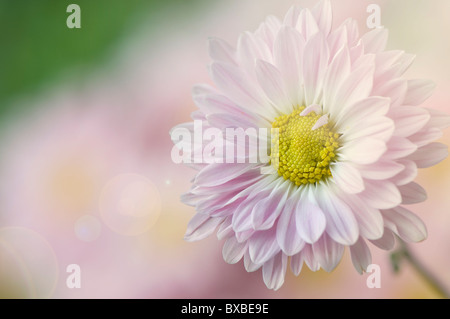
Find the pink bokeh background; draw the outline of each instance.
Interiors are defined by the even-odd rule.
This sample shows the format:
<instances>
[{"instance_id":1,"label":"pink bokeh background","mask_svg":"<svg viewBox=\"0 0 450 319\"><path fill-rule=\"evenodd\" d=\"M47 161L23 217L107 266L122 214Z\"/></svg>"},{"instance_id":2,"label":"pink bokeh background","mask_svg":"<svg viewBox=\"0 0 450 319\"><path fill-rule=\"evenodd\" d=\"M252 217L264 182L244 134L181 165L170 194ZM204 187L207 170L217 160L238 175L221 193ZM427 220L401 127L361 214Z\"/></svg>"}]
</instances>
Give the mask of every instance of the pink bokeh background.
<instances>
[{"instance_id":1,"label":"pink bokeh background","mask_svg":"<svg viewBox=\"0 0 450 319\"><path fill-rule=\"evenodd\" d=\"M207 2L189 19L175 9L162 12L159 21L145 24L117 50L114 69L95 70L82 84L68 80L37 95L27 97L17 103L33 104L35 112L16 114L2 132L1 146L4 154L0 162L0 297L37 298L439 298L438 294L405 262L398 274L392 272L388 253L372 246L373 262L381 266L381 287L369 289L366 284L368 274L359 275L353 268L348 250L338 268L331 273L311 271L305 267L298 278L288 272L284 286L275 292L265 288L260 271L248 274L241 263L228 266L221 257L222 243L212 236L200 242L190 243L183 241L184 231L195 209L180 203L180 195L187 190L195 171L185 166L172 163L170 152L173 146L168 131L178 123L190 121L190 113L196 109L189 94L193 85L202 82L210 83L206 67L209 61L206 46L207 38L214 36L235 44L241 31L254 30L269 13L281 18L292 4L312 7L317 1L232 0ZM381 22L391 32L387 48L404 50L418 55L406 77L433 79L437 85L435 93L424 105L450 113L450 45L448 39L450 3L446 0L403 0L399 1L333 0L335 27L350 16L358 21L361 35L366 32L367 6L374 2L381 6ZM413 253L450 289L450 211L450 160L446 159L434 167L419 172L418 180L428 193L428 200L412 208L427 224L429 239L411 247ZM81 288L68 288L66 266L77 263L81 270ZM447 130L440 141L449 144L450 134Z\"/></svg>"}]
</instances>

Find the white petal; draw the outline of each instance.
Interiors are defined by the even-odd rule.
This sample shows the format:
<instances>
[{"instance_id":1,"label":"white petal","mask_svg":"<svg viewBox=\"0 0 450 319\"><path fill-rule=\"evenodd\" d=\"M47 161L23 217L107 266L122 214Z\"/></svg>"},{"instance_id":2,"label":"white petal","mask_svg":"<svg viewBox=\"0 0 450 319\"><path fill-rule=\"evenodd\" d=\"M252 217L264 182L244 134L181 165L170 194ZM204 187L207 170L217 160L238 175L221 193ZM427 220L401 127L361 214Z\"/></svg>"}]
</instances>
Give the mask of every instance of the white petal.
<instances>
[{"instance_id":1,"label":"white petal","mask_svg":"<svg viewBox=\"0 0 450 319\"><path fill-rule=\"evenodd\" d=\"M418 168L425 168L433 166L437 164L443 160L448 156L448 149L446 145L441 143L431 143L427 145L422 147L421 147L416 151L412 154L406 158L413 161L416 163Z\"/></svg>"},{"instance_id":2,"label":"white petal","mask_svg":"<svg viewBox=\"0 0 450 319\"><path fill-rule=\"evenodd\" d=\"M189 222L187 228L184 238L184 240L189 241L195 241L203 239L207 237L213 233L217 227L223 220L223 218L212 218L207 215L197 213Z\"/></svg>"},{"instance_id":3,"label":"white petal","mask_svg":"<svg viewBox=\"0 0 450 319\"><path fill-rule=\"evenodd\" d=\"M217 231L217 238L220 240L234 236L234 232L231 223L231 216L228 216L221 225L220 225L218 230Z\"/></svg>"},{"instance_id":4,"label":"white petal","mask_svg":"<svg viewBox=\"0 0 450 319\"><path fill-rule=\"evenodd\" d=\"M410 211L402 207L396 207L396 208L385 211L382 212L385 219L386 226L399 236L399 237L408 242L419 242L423 240L427 237L427 232L426 227L419 217Z\"/></svg>"},{"instance_id":5,"label":"white petal","mask_svg":"<svg viewBox=\"0 0 450 319\"><path fill-rule=\"evenodd\" d=\"M263 274L263 279L266 285L270 289L277 290L283 285L286 272L287 268L287 256L282 253L279 253L271 259L264 264L262 272Z\"/></svg>"},{"instance_id":6,"label":"white petal","mask_svg":"<svg viewBox=\"0 0 450 319\"><path fill-rule=\"evenodd\" d=\"M225 41L221 39L215 38L210 38L208 42L208 47L209 55L213 60L225 62L233 64L236 64L236 52L234 48Z\"/></svg>"},{"instance_id":7,"label":"white petal","mask_svg":"<svg viewBox=\"0 0 450 319\"><path fill-rule=\"evenodd\" d=\"M319 27L314 17L309 9L303 9L300 13L298 21L296 28L305 39L307 41L313 36L319 32Z\"/></svg>"},{"instance_id":8,"label":"white petal","mask_svg":"<svg viewBox=\"0 0 450 319\"><path fill-rule=\"evenodd\" d=\"M392 180L395 184L399 186L407 184L411 182L416 178L418 173L417 166L414 161L408 160L400 160L399 163L400 164L404 166L404 168L399 174L395 176Z\"/></svg>"},{"instance_id":9,"label":"white petal","mask_svg":"<svg viewBox=\"0 0 450 319\"><path fill-rule=\"evenodd\" d=\"M414 182L409 182L411 183L401 186L398 187L400 192L402 196L402 204L413 204L422 202L426 200L427 199L427 195L425 189L423 188L418 184Z\"/></svg>"},{"instance_id":10,"label":"white petal","mask_svg":"<svg viewBox=\"0 0 450 319\"><path fill-rule=\"evenodd\" d=\"M375 180L383 180L391 178L400 173L404 168L404 166L400 164L393 160L381 160L375 163L367 165L355 165L359 171L362 177L365 178Z\"/></svg>"},{"instance_id":11,"label":"white petal","mask_svg":"<svg viewBox=\"0 0 450 319\"><path fill-rule=\"evenodd\" d=\"M367 137L381 140L387 142L391 137L396 127L393 120L385 116L372 116L361 121L352 126L347 130L342 130L342 133L345 138L347 142L354 139L363 138Z\"/></svg>"},{"instance_id":12,"label":"white petal","mask_svg":"<svg viewBox=\"0 0 450 319\"><path fill-rule=\"evenodd\" d=\"M325 35L329 35L332 25L332 11L331 4L329 0L323 0L325 1L320 1L311 11L312 14L317 22L317 24L319 28Z\"/></svg>"},{"instance_id":13,"label":"white petal","mask_svg":"<svg viewBox=\"0 0 450 319\"><path fill-rule=\"evenodd\" d=\"M291 7L286 14L284 19L283 24L293 27L295 27L297 24L299 15L302 10L302 9L299 5L295 5Z\"/></svg>"},{"instance_id":14,"label":"white petal","mask_svg":"<svg viewBox=\"0 0 450 319\"><path fill-rule=\"evenodd\" d=\"M360 235L361 236L368 239L378 239L383 235L383 231L384 225L382 216L379 210L369 205L363 200L358 197L360 196L347 195L344 199L345 201L350 207L357 221Z\"/></svg>"},{"instance_id":15,"label":"white petal","mask_svg":"<svg viewBox=\"0 0 450 319\"><path fill-rule=\"evenodd\" d=\"M372 90L373 82L373 75L375 67L374 61L373 63L367 63L356 69L354 69L342 84L339 90L336 95L335 101L335 105L339 106L340 112L348 112L347 108L350 108L357 102L367 98Z\"/></svg>"},{"instance_id":16,"label":"white petal","mask_svg":"<svg viewBox=\"0 0 450 319\"><path fill-rule=\"evenodd\" d=\"M382 209L387 209L398 206L402 200L400 192L396 186L392 183L388 181L376 181L366 180L365 182L366 188L364 192L360 193L360 197L365 200L367 204L375 208Z\"/></svg>"},{"instance_id":17,"label":"white petal","mask_svg":"<svg viewBox=\"0 0 450 319\"><path fill-rule=\"evenodd\" d=\"M430 118L430 114L424 109L419 107L410 107L412 106L402 107L401 106L392 109L389 113L389 116L395 120L395 136L407 137L417 132L424 127Z\"/></svg>"},{"instance_id":18,"label":"white petal","mask_svg":"<svg viewBox=\"0 0 450 319\"><path fill-rule=\"evenodd\" d=\"M232 238L227 239L224 244L222 254L223 252L223 257L226 262L230 264L234 264L241 260L244 254L247 249L247 243L238 243L235 237L230 237Z\"/></svg>"},{"instance_id":19,"label":"white petal","mask_svg":"<svg viewBox=\"0 0 450 319\"><path fill-rule=\"evenodd\" d=\"M338 264L342 258L344 251L344 246L338 243L329 237L325 233L319 240L312 245L314 255L317 260L319 264L325 271L330 272L335 269Z\"/></svg>"},{"instance_id":20,"label":"white petal","mask_svg":"<svg viewBox=\"0 0 450 319\"><path fill-rule=\"evenodd\" d=\"M305 243L297 230L296 223L296 215L294 211L294 205L296 204L296 200L291 199L288 204L283 211L278 221L277 228L277 239L280 246L283 251L286 255L291 256L297 254L303 248Z\"/></svg>"},{"instance_id":21,"label":"white petal","mask_svg":"<svg viewBox=\"0 0 450 319\"><path fill-rule=\"evenodd\" d=\"M367 270L367 268L371 263L372 259L370 251L367 245L364 240L360 237L359 239L354 245L350 246L350 249L352 262L356 270L361 274Z\"/></svg>"},{"instance_id":22,"label":"white petal","mask_svg":"<svg viewBox=\"0 0 450 319\"><path fill-rule=\"evenodd\" d=\"M384 232L382 237L378 239L374 240L370 240L370 242L377 246L379 248L385 250L390 250L394 247L395 243L395 238L391 230L384 228Z\"/></svg>"},{"instance_id":23,"label":"white petal","mask_svg":"<svg viewBox=\"0 0 450 319\"><path fill-rule=\"evenodd\" d=\"M244 108L262 115L267 118L272 118L276 115L268 103L262 97L262 93L259 88L250 81L248 77L243 72L243 71L233 65L221 62L213 62L210 66L211 77L216 85L224 92L226 96L239 105Z\"/></svg>"},{"instance_id":24,"label":"white petal","mask_svg":"<svg viewBox=\"0 0 450 319\"><path fill-rule=\"evenodd\" d=\"M292 183L287 183L283 180L280 179L280 182L272 191L267 197L262 199L254 205L251 215L252 226L254 230L265 230L270 228L274 225L275 221L278 217L283 209L287 198L289 194Z\"/></svg>"},{"instance_id":25,"label":"white petal","mask_svg":"<svg viewBox=\"0 0 450 319\"><path fill-rule=\"evenodd\" d=\"M291 101L295 104L302 103L299 99L300 92L299 91L300 83L302 82L301 73L303 56L303 52L305 47L305 41L298 31L293 28L288 26L284 26L279 31L275 40L274 49L274 61L276 66L280 71L286 84L287 92Z\"/></svg>"},{"instance_id":26,"label":"white petal","mask_svg":"<svg viewBox=\"0 0 450 319\"><path fill-rule=\"evenodd\" d=\"M377 53L385 50L388 38L388 30L384 28L376 28L368 32L361 37L362 43L363 43L365 52L370 53Z\"/></svg>"},{"instance_id":27,"label":"white petal","mask_svg":"<svg viewBox=\"0 0 450 319\"><path fill-rule=\"evenodd\" d=\"M410 141L409 139L397 136L393 136L389 141L387 144L388 150L384 155L383 158L386 159L398 159L403 158L417 151L417 146Z\"/></svg>"},{"instance_id":28,"label":"white petal","mask_svg":"<svg viewBox=\"0 0 450 319\"><path fill-rule=\"evenodd\" d=\"M401 78L397 78L387 82L383 82L374 84L374 87L371 95L387 97L391 99L391 107L396 107L404 103L404 99L407 91L407 81Z\"/></svg>"},{"instance_id":29,"label":"white petal","mask_svg":"<svg viewBox=\"0 0 450 319\"><path fill-rule=\"evenodd\" d=\"M247 272L253 272L257 270L262 267L262 264L257 264L253 263L247 250L244 255L244 266Z\"/></svg>"},{"instance_id":30,"label":"white petal","mask_svg":"<svg viewBox=\"0 0 450 319\"><path fill-rule=\"evenodd\" d=\"M325 229L326 225L326 219L324 214L320 207L306 199L300 199L296 207L295 212L295 221L297 230L301 237L304 241L311 244L317 241L323 233Z\"/></svg>"},{"instance_id":31,"label":"white petal","mask_svg":"<svg viewBox=\"0 0 450 319\"><path fill-rule=\"evenodd\" d=\"M377 139L367 137L347 142L340 150L340 155L343 160L348 161L359 164L370 164L375 162L385 153L387 149L386 144L382 141Z\"/></svg>"},{"instance_id":32,"label":"white petal","mask_svg":"<svg viewBox=\"0 0 450 319\"><path fill-rule=\"evenodd\" d=\"M290 264L291 270L292 271L294 275L298 276L300 273L302 269L303 263L303 257L302 252L301 252L291 256L290 260Z\"/></svg>"},{"instance_id":33,"label":"white petal","mask_svg":"<svg viewBox=\"0 0 450 319\"><path fill-rule=\"evenodd\" d=\"M318 271L320 268L319 262L317 260L314 255L312 245L308 244L306 244L302 250L301 254L304 261L307 265L312 271Z\"/></svg>"},{"instance_id":34,"label":"white petal","mask_svg":"<svg viewBox=\"0 0 450 319\"><path fill-rule=\"evenodd\" d=\"M386 115L389 109L390 105L390 101L388 98L380 97L369 97L354 104L350 107L345 110L340 111L340 113L335 118L337 122L337 125L343 129L347 129L355 124L360 122L365 119L369 116L374 116L374 117Z\"/></svg>"},{"instance_id":35,"label":"white petal","mask_svg":"<svg viewBox=\"0 0 450 319\"><path fill-rule=\"evenodd\" d=\"M269 49L266 44L260 39L255 36L249 32L245 32L240 35L238 40L237 53L240 63L241 67L245 68L249 74L252 74L254 69L255 64L255 60L259 59L270 62L272 61L272 55Z\"/></svg>"},{"instance_id":36,"label":"white petal","mask_svg":"<svg viewBox=\"0 0 450 319\"><path fill-rule=\"evenodd\" d=\"M328 65L329 55L329 50L326 41L321 33L318 33L310 38L306 44L304 49L303 68L304 87L305 95L305 101L306 105L315 104L320 104L320 94L322 90L323 82Z\"/></svg>"},{"instance_id":37,"label":"white petal","mask_svg":"<svg viewBox=\"0 0 450 319\"><path fill-rule=\"evenodd\" d=\"M442 129L442 130L450 126L450 115L444 112L434 109L427 109L431 116L431 118L428 124L428 127L432 127Z\"/></svg>"},{"instance_id":38,"label":"white petal","mask_svg":"<svg viewBox=\"0 0 450 319\"><path fill-rule=\"evenodd\" d=\"M249 240L249 253L251 258L254 263L258 264L262 264L266 262L274 256L274 255L280 251L279 245L276 239L276 229L269 229L271 230L259 231L255 232Z\"/></svg>"},{"instance_id":39,"label":"white petal","mask_svg":"<svg viewBox=\"0 0 450 319\"><path fill-rule=\"evenodd\" d=\"M330 169L333 177L332 179L338 186L341 189L345 192L351 194L361 193L364 189L364 182L358 170L351 164L347 162L341 162L337 162L330 165Z\"/></svg>"},{"instance_id":40,"label":"white petal","mask_svg":"<svg viewBox=\"0 0 450 319\"><path fill-rule=\"evenodd\" d=\"M412 80L408 80L407 85L408 87L404 102L404 104L414 106L422 104L426 100L431 96L433 91L435 88L435 83L429 80L416 79Z\"/></svg>"},{"instance_id":41,"label":"white petal","mask_svg":"<svg viewBox=\"0 0 450 319\"><path fill-rule=\"evenodd\" d=\"M318 203L325 215L326 219L326 233L335 241L344 245L351 245L356 242L359 235L359 231L357 222L353 213L347 204L335 195L330 192L329 194L319 194Z\"/></svg>"},{"instance_id":42,"label":"white petal","mask_svg":"<svg viewBox=\"0 0 450 319\"><path fill-rule=\"evenodd\" d=\"M311 129L311 130L315 130L327 124L328 122L328 114L324 114L318 119Z\"/></svg>"},{"instance_id":43,"label":"white petal","mask_svg":"<svg viewBox=\"0 0 450 319\"><path fill-rule=\"evenodd\" d=\"M441 129L433 127L429 128L425 128L413 135L408 137L409 140L420 148L421 147L426 145L442 137L443 133Z\"/></svg>"},{"instance_id":44,"label":"white petal","mask_svg":"<svg viewBox=\"0 0 450 319\"><path fill-rule=\"evenodd\" d=\"M290 100L286 91L285 84L281 72L273 65L267 62L261 60L257 60L255 72L256 72L256 76L261 87L267 96L274 104L277 109L286 114L289 114L292 110L293 103Z\"/></svg>"},{"instance_id":45,"label":"white petal","mask_svg":"<svg viewBox=\"0 0 450 319\"><path fill-rule=\"evenodd\" d=\"M199 172L195 178L194 184L206 187L210 186L214 186L223 184L239 176L248 171L254 167L254 165L248 164L239 164L223 163L225 164L212 163L207 166Z\"/></svg>"},{"instance_id":46,"label":"white petal","mask_svg":"<svg viewBox=\"0 0 450 319\"><path fill-rule=\"evenodd\" d=\"M335 109L340 107L335 103L335 98L338 91L343 81L349 76L351 69L351 62L348 47L344 45L335 55L332 61L327 69L326 74L324 78L323 97L323 101L324 113L339 114Z\"/></svg>"}]
</instances>

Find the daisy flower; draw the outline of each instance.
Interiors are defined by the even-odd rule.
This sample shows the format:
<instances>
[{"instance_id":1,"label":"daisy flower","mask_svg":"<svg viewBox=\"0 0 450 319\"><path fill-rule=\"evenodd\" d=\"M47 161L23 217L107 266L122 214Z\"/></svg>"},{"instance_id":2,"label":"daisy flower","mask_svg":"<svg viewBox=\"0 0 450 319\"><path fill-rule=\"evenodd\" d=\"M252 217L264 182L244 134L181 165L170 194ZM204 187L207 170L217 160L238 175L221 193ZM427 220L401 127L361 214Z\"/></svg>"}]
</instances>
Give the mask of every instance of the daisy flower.
<instances>
[{"instance_id":1,"label":"daisy flower","mask_svg":"<svg viewBox=\"0 0 450 319\"><path fill-rule=\"evenodd\" d=\"M356 21L349 19L333 30L331 1L321 1L314 9L291 8L282 21L270 15L255 32L245 32L239 38L236 48L217 38L209 40L209 52L212 62L208 68L215 87L200 84L193 89L193 98L199 109L192 114L193 119L202 124L203 129L214 128L222 131L231 128L265 128L277 133L271 137L279 142L271 146L269 161L253 163L235 154L234 163L200 162L196 157L195 148L206 149L196 141L189 157L198 171L190 191L182 196L182 201L195 207L197 212L188 225L185 239L189 241L200 240L217 231L218 239L224 239L223 256L227 263L236 263L243 258L246 271L262 270L263 279L269 289L281 288L288 265L297 276L305 263L311 270L332 271L341 260L346 246L350 249L352 262L360 274L372 263L369 243L386 250L393 248L396 235L406 242L419 242L427 237L425 224L405 206L425 201L426 191L414 181L418 169L433 166L447 157L447 146L435 142L450 123L448 115L418 106L430 96L435 84L429 81L417 79L408 80L401 77L414 60L414 56L398 50L385 50L388 34L385 28L373 29L360 37ZM194 123L185 123L174 128L171 138L175 141L174 132L178 129L194 131ZM238 141L236 147L250 148Z\"/></svg>"}]
</instances>

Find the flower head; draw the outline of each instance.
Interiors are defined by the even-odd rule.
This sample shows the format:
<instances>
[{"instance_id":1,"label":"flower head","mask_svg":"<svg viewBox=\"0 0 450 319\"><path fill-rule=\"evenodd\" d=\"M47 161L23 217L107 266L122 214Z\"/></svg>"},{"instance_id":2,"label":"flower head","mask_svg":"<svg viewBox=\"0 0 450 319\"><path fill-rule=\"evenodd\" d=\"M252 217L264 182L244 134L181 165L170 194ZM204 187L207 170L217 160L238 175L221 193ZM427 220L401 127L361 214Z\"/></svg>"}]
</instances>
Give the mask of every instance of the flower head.
<instances>
[{"instance_id":1,"label":"flower head","mask_svg":"<svg viewBox=\"0 0 450 319\"><path fill-rule=\"evenodd\" d=\"M223 256L228 263L235 263L243 258L247 272L262 268L263 279L269 288L278 289L283 284L288 262L294 274L299 275L304 263L314 272L321 268L331 272L341 260L345 247L349 247L353 264L361 274L372 261L368 243L389 251L394 245L394 234L409 242L419 242L427 237L426 227L418 217L404 206L426 200L425 190L414 181L418 169L435 165L447 156L447 146L435 142L450 123L448 115L418 106L431 95L434 84L425 80L409 80L401 78L415 57L398 50L385 51L388 33L385 28L376 28L360 37L356 22L349 19L332 31L332 11L330 2L325 0L311 10L292 7L282 21L270 15L254 33L246 32L240 36L236 49L219 39L210 39L209 50L212 61L209 71L216 88L206 85L195 86L192 96L199 109L191 116L205 127L225 130L229 128L265 128L273 132L269 161L252 163L247 155L236 152L233 163L196 161L196 148L205 149L194 142L194 151L189 155L198 171L191 190L181 197L185 203L196 207L197 213L189 223L186 235L186 240L200 240L217 230L218 239L224 239ZM236 141L224 138L223 144L248 150L252 143L245 144L245 139ZM176 127L193 131L192 122Z\"/></svg>"}]
</instances>

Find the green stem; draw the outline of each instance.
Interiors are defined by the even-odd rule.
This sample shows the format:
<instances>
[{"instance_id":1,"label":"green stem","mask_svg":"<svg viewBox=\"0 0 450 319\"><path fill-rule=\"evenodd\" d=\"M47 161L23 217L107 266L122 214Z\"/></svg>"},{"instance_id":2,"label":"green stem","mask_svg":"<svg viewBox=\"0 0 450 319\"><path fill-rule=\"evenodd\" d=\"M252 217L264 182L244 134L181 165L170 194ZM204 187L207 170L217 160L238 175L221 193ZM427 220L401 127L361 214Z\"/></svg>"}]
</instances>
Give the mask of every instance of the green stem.
<instances>
[{"instance_id":1,"label":"green stem","mask_svg":"<svg viewBox=\"0 0 450 319\"><path fill-rule=\"evenodd\" d=\"M409 249L408 245L402 240L399 237L398 240L400 247L397 251L391 255L391 259L394 263L394 269L399 266L395 264L402 259L406 259L411 265L432 288L444 298L450 299L450 293L444 285L440 282L438 278L431 273L417 258Z\"/></svg>"}]
</instances>

